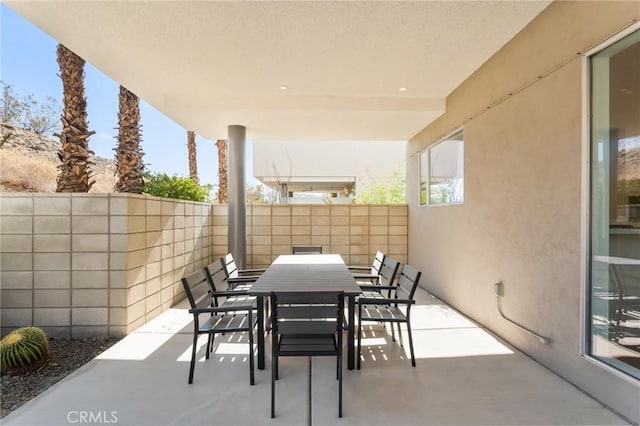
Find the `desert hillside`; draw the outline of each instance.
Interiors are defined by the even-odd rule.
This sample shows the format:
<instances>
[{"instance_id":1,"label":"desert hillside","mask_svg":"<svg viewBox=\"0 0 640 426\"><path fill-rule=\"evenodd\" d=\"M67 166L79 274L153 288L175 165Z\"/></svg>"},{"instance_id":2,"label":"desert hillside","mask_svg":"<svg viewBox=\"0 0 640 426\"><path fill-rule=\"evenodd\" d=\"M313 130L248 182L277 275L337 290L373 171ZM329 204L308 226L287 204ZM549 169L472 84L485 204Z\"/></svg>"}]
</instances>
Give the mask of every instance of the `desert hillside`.
<instances>
[{"instance_id":1,"label":"desert hillside","mask_svg":"<svg viewBox=\"0 0 640 426\"><path fill-rule=\"evenodd\" d=\"M59 142L18 127L0 123L0 139L3 143L0 147L0 192L55 192L58 160ZM115 165L113 160L92 155L92 179L96 181L90 192L103 193L111 192L116 181L115 174Z\"/></svg>"}]
</instances>

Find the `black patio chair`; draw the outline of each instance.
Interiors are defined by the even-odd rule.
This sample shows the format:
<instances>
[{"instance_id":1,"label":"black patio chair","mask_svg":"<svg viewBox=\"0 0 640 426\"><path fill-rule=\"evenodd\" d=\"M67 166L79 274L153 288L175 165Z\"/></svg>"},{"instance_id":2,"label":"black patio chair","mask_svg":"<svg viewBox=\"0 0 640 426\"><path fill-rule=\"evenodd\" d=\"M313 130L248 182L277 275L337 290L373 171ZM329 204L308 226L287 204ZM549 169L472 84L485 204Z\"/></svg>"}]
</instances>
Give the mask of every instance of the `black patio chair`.
<instances>
[{"instance_id":1,"label":"black patio chair","mask_svg":"<svg viewBox=\"0 0 640 426\"><path fill-rule=\"evenodd\" d=\"M387 297L391 297L391 289L394 285L396 280L396 276L400 266L400 262L393 258L387 255L385 255L380 267L378 274L353 274L363 293L362 297L366 297L370 298L377 297L383 297L381 293L383 287L387 289Z\"/></svg>"},{"instance_id":2,"label":"black patio chair","mask_svg":"<svg viewBox=\"0 0 640 426\"><path fill-rule=\"evenodd\" d=\"M254 386L253 329L257 323L253 305L236 303L228 306L212 306L213 303L208 280L203 270L198 270L181 279L185 293L190 304L189 313L193 314L193 322L194 326L191 361L188 379L188 383L192 385L196 360L197 344L198 337L202 334L208 335L205 358L209 359L210 353L213 347L215 334L222 333L247 332L249 337L250 384ZM206 314L206 319L201 322L199 317Z\"/></svg>"},{"instance_id":3,"label":"black patio chair","mask_svg":"<svg viewBox=\"0 0 640 426\"><path fill-rule=\"evenodd\" d=\"M346 266L352 274L358 274L379 275L380 270L385 257L384 253L378 250L375 255L371 266L361 265L362 266L356 265Z\"/></svg>"},{"instance_id":4,"label":"black patio chair","mask_svg":"<svg viewBox=\"0 0 640 426\"><path fill-rule=\"evenodd\" d=\"M249 295L248 291L252 283L238 284L234 286L229 282L229 278L224 269L223 259L221 258L219 262L214 262L204 267L204 271L210 288L210 293L213 300L213 306L226 307L238 305L250 305L257 309L257 297ZM265 305L265 318L268 318L268 305Z\"/></svg>"},{"instance_id":5,"label":"black patio chair","mask_svg":"<svg viewBox=\"0 0 640 426\"><path fill-rule=\"evenodd\" d=\"M360 369L361 363L361 341L363 322L369 321L382 322L391 322L392 340L395 341L395 337L393 333L393 323L397 323L400 345L403 346L400 323L406 323L409 340L412 367L416 367L413 345L410 318L411 306L415 303L414 296L417 286L421 276L421 272L408 265L404 265L401 272L396 286L380 286L384 288L388 287L394 293L393 297L386 298L374 297L361 297L357 299L358 307L358 325L357 348L357 369ZM405 311L401 310L399 306L405 306Z\"/></svg>"},{"instance_id":6,"label":"black patio chair","mask_svg":"<svg viewBox=\"0 0 640 426\"><path fill-rule=\"evenodd\" d=\"M235 304L246 304L248 302L256 305L256 296L248 296L248 290L252 283L247 283L243 285L236 284L235 286L231 284L224 268L222 258L220 261L214 262L204 267L205 274L210 287L210 292L214 302L213 306L229 306Z\"/></svg>"},{"instance_id":7,"label":"black patio chair","mask_svg":"<svg viewBox=\"0 0 640 426\"><path fill-rule=\"evenodd\" d=\"M307 254L322 254L323 250L322 246L293 246L292 248L292 252L294 255Z\"/></svg>"},{"instance_id":8,"label":"black patio chair","mask_svg":"<svg viewBox=\"0 0 640 426\"><path fill-rule=\"evenodd\" d=\"M230 287L233 288L240 285L246 288L253 282L255 282L266 269L238 269L232 254L229 253L219 259L224 268Z\"/></svg>"},{"instance_id":9,"label":"black patio chair","mask_svg":"<svg viewBox=\"0 0 640 426\"><path fill-rule=\"evenodd\" d=\"M338 382L338 415L342 417L342 325L344 306L344 294L340 292L322 292L296 293L278 292L271 294L271 305L273 324L271 399L271 417L275 418L275 382L278 378L279 357L286 356L308 356L310 363L313 356L335 356L337 361L336 372Z\"/></svg>"}]
</instances>

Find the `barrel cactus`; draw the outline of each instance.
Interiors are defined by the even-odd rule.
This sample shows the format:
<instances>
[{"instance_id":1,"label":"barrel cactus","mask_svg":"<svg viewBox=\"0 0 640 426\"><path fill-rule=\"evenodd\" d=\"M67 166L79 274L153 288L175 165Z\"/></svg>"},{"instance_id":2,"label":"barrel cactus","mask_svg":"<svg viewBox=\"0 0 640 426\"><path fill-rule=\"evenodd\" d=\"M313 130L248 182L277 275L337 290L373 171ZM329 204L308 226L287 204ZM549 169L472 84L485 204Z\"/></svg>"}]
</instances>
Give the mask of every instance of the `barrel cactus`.
<instances>
[{"instance_id":1,"label":"barrel cactus","mask_svg":"<svg viewBox=\"0 0 640 426\"><path fill-rule=\"evenodd\" d=\"M42 329L35 327L22 327L11 332L0 341L0 366L2 370L19 371L29 371L41 365L46 359L49 348L48 338Z\"/></svg>"}]
</instances>

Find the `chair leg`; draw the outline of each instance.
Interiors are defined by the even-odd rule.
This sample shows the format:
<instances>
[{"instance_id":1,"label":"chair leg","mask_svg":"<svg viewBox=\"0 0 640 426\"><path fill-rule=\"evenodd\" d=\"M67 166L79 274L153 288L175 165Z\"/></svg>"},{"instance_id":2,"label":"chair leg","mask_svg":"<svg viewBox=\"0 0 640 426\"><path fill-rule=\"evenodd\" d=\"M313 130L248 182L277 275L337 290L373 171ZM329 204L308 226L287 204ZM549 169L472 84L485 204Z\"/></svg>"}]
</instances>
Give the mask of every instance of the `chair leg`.
<instances>
[{"instance_id":1,"label":"chair leg","mask_svg":"<svg viewBox=\"0 0 640 426\"><path fill-rule=\"evenodd\" d=\"M336 365L336 380L339 380L340 376L339 377L340 369L340 363L342 356L341 352L342 344L342 339L340 338L336 338L336 349L339 353L337 354ZM340 327L338 333L342 333L342 329ZM340 349L339 351L337 350Z\"/></svg>"},{"instance_id":2,"label":"chair leg","mask_svg":"<svg viewBox=\"0 0 640 426\"><path fill-rule=\"evenodd\" d=\"M264 318L265 320L264 329L267 334L269 334L271 330L271 321L269 309L270 301L266 298L265 297L264 310Z\"/></svg>"},{"instance_id":3,"label":"chair leg","mask_svg":"<svg viewBox=\"0 0 640 426\"><path fill-rule=\"evenodd\" d=\"M270 307L271 302L270 299L266 299L265 302L265 315L264 317L266 321L265 328L266 333L268 334L271 332L272 326L272 310Z\"/></svg>"},{"instance_id":4,"label":"chair leg","mask_svg":"<svg viewBox=\"0 0 640 426\"><path fill-rule=\"evenodd\" d=\"M254 353L253 334L253 330L251 326L250 325L249 334L249 343L250 349L249 353L250 375L250 385L254 385L255 383L254 370Z\"/></svg>"},{"instance_id":5,"label":"chair leg","mask_svg":"<svg viewBox=\"0 0 640 426\"><path fill-rule=\"evenodd\" d=\"M272 369L274 370L275 374L275 380L279 380L279 359L277 355L276 354L276 349L273 345L277 344L277 337L276 335L272 335L272 348L273 348L272 355ZM274 338L276 341L276 343L273 343Z\"/></svg>"},{"instance_id":6,"label":"chair leg","mask_svg":"<svg viewBox=\"0 0 640 426\"><path fill-rule=\"evenodd\" d=\"M362 310L362 306L360 303L358 306L358 326L357 347L357 369L360 370L361 366L361 345L362 325L361 320Z\"/></svg>"},{"instance_id":7,"label":"chair leg","mask_svg":"<svg viewBox=\"0 0 640 426\"><path fill-rule=\"evenodd\" d=\"M392 341L394 342L396 341L395 337L394 326L393 328L393 323L390 323L391 333L392 337ZM386 324L385 327L386 329Z\"/></svg>"},{"instance_id":8,"label":"chair leg","mask_svg":"<svg viewBox=\"0 0 640 426\"><path fill-rule=\"evenodd\" d=\"M279 380L279 360L276 354L275 348L273 349L272 358L272 369L274 372L275 376L275 380ZM272 339L276 336L272 335ZM272 340L272 345L274 344Z\"/></svg>"},{"instance_id":9,"label":"chair leg","mask_svg":"<svg viewBox=\"0 0 640 426\"><path fill-rule=\"evenodd\" d=\"M210 352L212 351L213 345L214 334L209 334L208 336L206 350L205 359L207 359L208 360L210 356Z\"/></svg>"},{"instance_id":10,"label":"chair leg","mask_svg":"<svg viewBox=\"0 0 640 426\"><path fill-rule=\"evenodd\" d=\"M403 347L403 341L401 331L401 327L400 322L397 322L398 334L398 339L401 347ZM390 325L393 327L393 324Z\"/></svg>"},{"instance_id":11,"label":"chair leg","mask_svg":"<svg viewBox=\"0 0 640 426\"><path fill-rule=\"evenodd\" d=\"M338 372L339 390L338 394L339 400L339 404L338 408L339 418L342 418L342 354L340 350L339 352L337 365L338 363Z\"/></svg>"},{"instance_id":12,"label":"chair leg","mask_svg":"<svg viewBox=\"0 0 640 426\"><path fill-rule=\"evenodd\" d=\"M194 332L194 337L192 347L192 353L188 381L189 385L193 383L193 379L195 364L196 357L196 353L198 334Z\"/></svg>"},{"instance_id":13,"label":"chair leg","mask_svg":"<svg viewBox=\"0 0 640 426\"><path fill-rule=\"evenodd\" d=\"M272 326L272 317L268 314L266 315L267 321L267 323L265 327L267 333L270 333Z\"/></svg>"},{"instance_id":14,"label":"chair leg","mask_svg":"<svg viewBox=\"0 0 640 426\"><path fill-rule=\"evenodd\" d=\"M277 357L274 349L272 357L271 386L271 418L275 418L275 381L277 378Z\"/></svg>"},{"instance_id":15,"label":"chair leg","mask_svg":"<svg viewBox=\"0 0 640 426\"><path fill-rule=\"evenodd\" d=\"M413 345L411 328L410 323L410 322L408 319L407 324L407 328L409 340L412 366L415 367L416 365L414 353L414 349Z\"/></svg>"}]
</instances>

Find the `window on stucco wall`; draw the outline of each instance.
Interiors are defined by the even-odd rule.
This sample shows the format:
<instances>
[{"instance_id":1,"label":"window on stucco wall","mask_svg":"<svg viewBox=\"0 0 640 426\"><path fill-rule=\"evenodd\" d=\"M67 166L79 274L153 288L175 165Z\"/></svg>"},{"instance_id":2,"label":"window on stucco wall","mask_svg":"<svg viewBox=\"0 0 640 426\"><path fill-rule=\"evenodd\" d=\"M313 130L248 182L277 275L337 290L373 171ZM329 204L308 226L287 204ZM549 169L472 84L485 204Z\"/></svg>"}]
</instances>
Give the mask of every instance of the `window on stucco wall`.
<instances>
[{"instance_id":1,"label":"window on stucco wall","mask_svg":"<svg viewBox=\"0 0 640 426\"><path fill-rule=\"evenodd\" d=\"M459 130L436 143L420 153L420 205L446 205L463 203L464 197L464 145L463 130Z\"/></svg>"}]
</instances>

